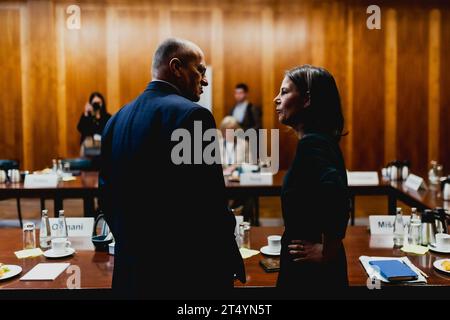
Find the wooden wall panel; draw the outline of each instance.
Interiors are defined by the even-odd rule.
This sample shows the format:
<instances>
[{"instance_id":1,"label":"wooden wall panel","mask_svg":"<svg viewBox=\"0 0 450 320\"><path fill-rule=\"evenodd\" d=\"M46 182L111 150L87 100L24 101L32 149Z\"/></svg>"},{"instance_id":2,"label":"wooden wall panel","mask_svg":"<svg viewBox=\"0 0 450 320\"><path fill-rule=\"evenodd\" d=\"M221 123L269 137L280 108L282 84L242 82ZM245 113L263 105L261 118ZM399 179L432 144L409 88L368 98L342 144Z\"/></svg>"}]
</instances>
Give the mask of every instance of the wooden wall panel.
<instances>
[{"instance_id":1,"label":"wooden wall panel","mask_svg":"<svg viewBox=\"0 0 450 320\"><path fill-rule=\"evenodd\" d=\"M359 6L354 8L353 78L353 130L348 134L352 135L353 147L352 161L353 163L352 170L378 170L384 163L384 78L384 30L369 30L366 26L366 22L367 16L365 12L365 7Z\"/></svg>"},{"instance_id":2,"label":"wooden wall panel","mask_svg":"<svg viewBox=\"0 0 450 320\"><path fill-rule=\"evenodd\" d=\"M118 11L118 23L121 27L118 30L118 47L120 82L120 104L121 106L129 102L143 92L151 78L151 68L152 56L158 42L158 34L157 32L159 19L157 11L123 10Z\"/></svg>"},{"instance_id":3,"label":"wooden wall panel","mask_svg":"<svg viewBox=\"0 0 450 320\"><path fill-rule=\"evenodd\" d=\"M106 85L106 40L105 36L106 32L106 13L104 8L100 6L91 6L83 8L82 14L81 30L70 30L63 27L64 34L66 90L66 115L67 126L66 130L67 144L67 153L58 156L65 157L75 157L79 155L80 143L80 135L76 127L80 117L84 111L84 107L91 93L97 91L101 93L107 98ZM58 28L62 28L59 24Z\"/></svg>"},{"instance_id":4,"label":"wooden wall panel","mask_svg":"<svg viewBox=\"0 0 450 320\"><path fill-rule=\"evenodd\" d=\"M45 167L51 163L51 159L58 154L58 131L56 98L57 94L56 85L56 50L54 12L54 6L52 2L46 1L29 1L24 11L22 27L26 28L23 34L22 53L22 67L26 69L22 71L22 97L23 103L22 110L24 149L23 167L32 169Z\"/></svg>"},{"instance_id":5,"label":"wooden wall panel","mask_svg":"<svg viewBox=\"0 0 450 320\"><path fill-rule=\"evenodd\" d=\"M90 92L97 90L105 94L109 110L113 113L140 93L150 79L151 58L158 42L171 35L191 39L203 48L207 63L213 65L213 114L218 124L234 104L233 92L236 82L249 83L251 100L264 108L263 125L268 128L280 128L280 168L288 168L295 151L297 139L293 132L278 124L272 100L277 93L286 69L306 63L323 66L333 73L340 91L349 136L343 138L342 145L347 166L352 170L376 170L393 158L413 160L413 171L422 174L426 172L429 160L435 157L444 164L447 172L450 168L450 107L450 55L450 16L449 5L439 1L384 1L379 4L382 10L382 30L367 30L366 25L368 1L338 0L291 1L287 0L254 0L246 2L211 0L196 1L192 0L118 1L89 0L77 2L81 8L81 30L68 30L65 25L67 5L74 3L68 0L16 1L0 2L0 124L0 158L20 158L25 169L39 169L49 164L53 157L78 156L80 136L75 127Z\"/></svg>"},{"instance_id":6,"label":"wooden wall panel","mask_svg":"<svg viewBox=\"0 0 450 320\"><path fill-rule=\"evenodd\" d=\"M0 68L1 72L0 83L0 112L1 116L0 129L0 159L22 159L22 116L21 107L22 103L21 98L21 66L20 23L20 8L12 9L8 9L0 7Z\"/></svg>"},{"instance_id":7,"label":"wooden wall panel","mask_svg":"<svg viewBox=\"0 0 450 320\"><path fill-rule=\"evenodd\" d=\"M402 58L398 60L398 106L397 129L397 159L409 159L412 164L412 170L424 175L428 164L428 141L427 137L428 129L428 111L427 111L428 99L428 12L415 6L405 10L398 10L398 55Z\"/></svg>"},{"instance_id":8,"label":"wooden wall panel","mask_svg":"<svg viewBox=\"0 0 450 320\"><path fill-rule=\"evenodd\" d=\"M260 13L256 12L247 12L225 11L224 16L224 35L225 51L224 55L225 77L225 83L224 98L226 111L229 112L234 104L234 88L237 83L243 82L248 84L250 100L255 104L261 106L262 102L262 72L261 67L262 59L261 33L262 29L262 18Z\"/></svg>"}]
</instances>

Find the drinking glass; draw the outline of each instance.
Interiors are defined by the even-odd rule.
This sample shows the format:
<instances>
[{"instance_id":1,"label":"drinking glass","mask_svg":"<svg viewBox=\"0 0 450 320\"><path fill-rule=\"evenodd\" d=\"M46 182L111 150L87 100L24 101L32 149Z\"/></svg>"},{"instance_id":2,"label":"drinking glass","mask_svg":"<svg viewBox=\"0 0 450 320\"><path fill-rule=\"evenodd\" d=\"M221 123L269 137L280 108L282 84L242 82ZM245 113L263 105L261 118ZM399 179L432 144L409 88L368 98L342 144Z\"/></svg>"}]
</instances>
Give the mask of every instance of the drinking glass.
<instances>
[{"instance_id":1,"label":"drinking glass","mask_svg":"<svg viewBox=\"0 0 450 320\"><path fill-rule=\"evenodd\" d=\"M23 226L23 249L32 249L36 248L36 247L35 224L32 222L25 222Z\"/></svg>"}]
</instances>

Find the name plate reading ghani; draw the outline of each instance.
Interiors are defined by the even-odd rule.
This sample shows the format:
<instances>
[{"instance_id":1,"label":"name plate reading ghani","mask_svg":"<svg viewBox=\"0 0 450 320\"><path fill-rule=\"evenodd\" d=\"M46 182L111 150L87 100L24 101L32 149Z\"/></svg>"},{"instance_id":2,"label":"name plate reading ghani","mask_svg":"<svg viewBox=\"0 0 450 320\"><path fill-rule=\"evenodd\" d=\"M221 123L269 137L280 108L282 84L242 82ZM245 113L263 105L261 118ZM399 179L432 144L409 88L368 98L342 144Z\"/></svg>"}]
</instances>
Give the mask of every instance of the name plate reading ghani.
<instances>
[{"instance_id":1,"label":"name plate reading ghani","mask_svg":"<svg viewBox=\"0 0 450 320\"><path fill-rule=\"evenodd\" d=\"M426 189L426 185L423 179L423 178L413 174L409 174L406 181L405 182L405 187L406 187L415 191L417 191L422 188L425 189Z\"/></svg>"},{"instance_id":2,"label":"name plate reading ghani","mask_svg":"<svg viewBox=\"0 0 450 320\"><path fill-rule=\"evenodd\" d=\"M29 174L25 176L24 187L27 188L56 188L58 184L58 176L55 174Z\"/></svg>"},{"instance_id":3,"label":"name plate reading ghani","mask_svg":"<svg viewBox=\"0 0 450 320\"><path fill-rule=\"evenodd\" d=\"M394 226L395 216L393 215L370 215L369 217L370 233L373 235L392 235L394 230ZM405 225L409 225L410 216L403 216L403 224Z\"/></svg>"},{"instance_id":4,"label":"name plate reading ghani","mask_svg":"<svg viewBox=\"0 0 450 320\"><path fill-rule=\"evenodd\" d=\"M240 176L240 184L244 186L253 185L272 185L273 181L273 177L272 173L242 173Z\"/></svg>"},{"instance_id":5,"label":"name plate reading ghani","mask_svg":"<svg viewBox=\"0 0 450 320\"><path fill-rule=\"evenodd\" d=\"M94 222L94 218L91 217L87 218L66 218L66 222L67 226L68 234L69 237L91 237L93 233ZM52 236L56 236L56 234L58 227L58 218L49 218L50 227Z\"/></svg>"}]
</instances>

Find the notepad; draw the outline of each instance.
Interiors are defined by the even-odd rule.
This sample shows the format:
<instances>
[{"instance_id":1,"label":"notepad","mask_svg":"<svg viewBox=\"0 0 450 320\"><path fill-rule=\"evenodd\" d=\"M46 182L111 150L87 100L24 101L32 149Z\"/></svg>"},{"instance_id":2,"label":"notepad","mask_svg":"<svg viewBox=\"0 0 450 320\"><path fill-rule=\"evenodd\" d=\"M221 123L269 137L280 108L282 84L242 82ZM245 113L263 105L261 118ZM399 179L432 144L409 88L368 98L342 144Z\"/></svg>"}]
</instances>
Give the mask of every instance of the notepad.
<instances>
[{"instance_id":1,"label":"notepad","mask_svg":"<svg viewBox=\"0 0 450 320\"><path fill-rule=\"evenodd\" d=\"M418 276L417 273L412 270L409 266L402 262L397 260L373 260L368 263L373 267L378 267L382 276L390 281L406 281L417 280Z\"/></svg>"},{"instance_id":2,"label":"notepad","mask_svg":"<svg viewBox=\"0 0 450 320\"><path fill-rule=\"evenodd\" d=\"M255 255L259 254L259 251L245 248L240 248L239 250L243 259L246 259Z\"/></svg>"},{"instance_id":3,"label":"notepad","mask_svg":"<svg viewBox=\"0 0 450 320\"><path fill-rule=\"evenodd\" d=\"M35 248L33 249L28 249L17 251L16 250L15 254L18 259L28 258L31 257L35 257L39 256L43 254L43 251L39 248Z\"/></svg>"},{"instance_id":4,"label":"notepad","mask_svg":"<svg viewBox=\"0 0 450 320\"><path fill-rule=\"evenodd\" d=\"M20 279L24 281L37 280L55 280L65 269L69 267L70 263L39 263Z\"/></svg>"}]
</instances>

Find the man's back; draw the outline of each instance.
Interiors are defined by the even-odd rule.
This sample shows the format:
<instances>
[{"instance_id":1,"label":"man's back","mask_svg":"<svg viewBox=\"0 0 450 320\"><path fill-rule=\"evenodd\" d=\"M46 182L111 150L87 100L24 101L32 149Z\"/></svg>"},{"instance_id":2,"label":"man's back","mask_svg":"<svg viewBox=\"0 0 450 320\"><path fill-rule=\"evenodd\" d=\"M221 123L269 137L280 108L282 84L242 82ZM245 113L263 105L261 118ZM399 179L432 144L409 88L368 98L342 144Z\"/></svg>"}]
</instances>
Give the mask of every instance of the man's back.
<instances>
[{"instance_id":1,"label":"man's back","mask_svg":"<svg viewBox=\"0 0 450 320\"><path fill-rule=\"evenodd\" d=\"M234 217L227 212L224 183L220 165L192 164L175 165L171 158L172 148L179 142L170 140L174 129L184 128L190 131L193 145L194 121L201 121L203 130L214 127L212 115L207 110L176 94L176 89L166 82L155 81L150 83L144 93L120 110L109 122L103 134L102 149L103 162L100 185L102 193L102 206L116 240L116 251L113 287L122 294L149 297L169 297L204 296L232 287L232 276L239 258L234 236Z\"/></svg>"}]
</instances>

